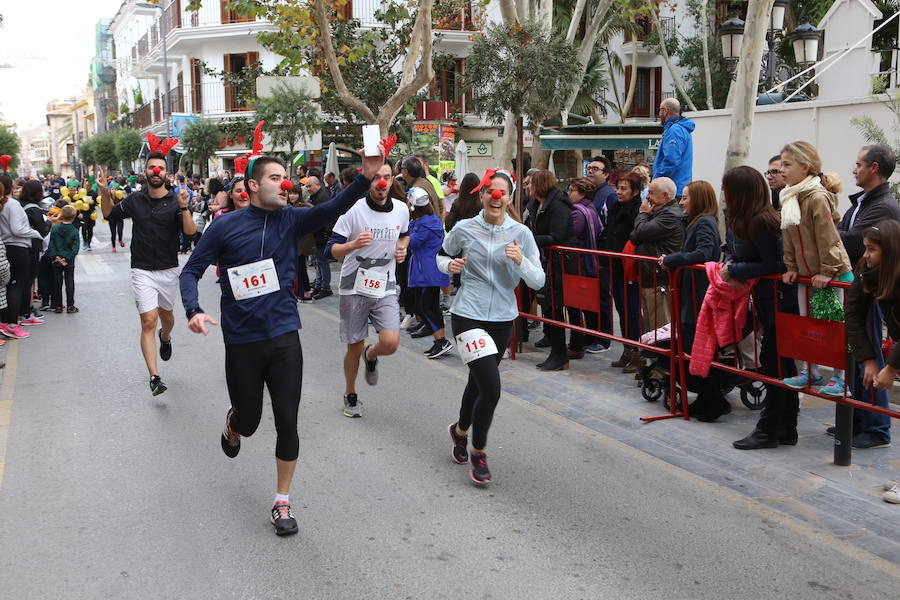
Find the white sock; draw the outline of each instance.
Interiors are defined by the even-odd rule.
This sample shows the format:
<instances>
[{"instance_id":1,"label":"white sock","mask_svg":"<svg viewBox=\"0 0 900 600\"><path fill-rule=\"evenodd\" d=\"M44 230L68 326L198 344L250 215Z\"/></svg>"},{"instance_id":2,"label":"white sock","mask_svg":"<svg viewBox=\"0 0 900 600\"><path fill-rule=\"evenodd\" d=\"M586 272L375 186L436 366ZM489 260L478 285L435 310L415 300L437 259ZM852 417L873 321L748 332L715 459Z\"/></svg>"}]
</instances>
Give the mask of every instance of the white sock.
<instances>
[{"instance_id":1,"label":"white sock","mask_svg":"<svg viewBox=\"0 0 900 600\"><path fill-rule=\"evenodd\" d=\"M276 493L273 504L276 504L280 502L285 502L289 503L289 494L280 494Z\"/></svg>"}]
</instances>

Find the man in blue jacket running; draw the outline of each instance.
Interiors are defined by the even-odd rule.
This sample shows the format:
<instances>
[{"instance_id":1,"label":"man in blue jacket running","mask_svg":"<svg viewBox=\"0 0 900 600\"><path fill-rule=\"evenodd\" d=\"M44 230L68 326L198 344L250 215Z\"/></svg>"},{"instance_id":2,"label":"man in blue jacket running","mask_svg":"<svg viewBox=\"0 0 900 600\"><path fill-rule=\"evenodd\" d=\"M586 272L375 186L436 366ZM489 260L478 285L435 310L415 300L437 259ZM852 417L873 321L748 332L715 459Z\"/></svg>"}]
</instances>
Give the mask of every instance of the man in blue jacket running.
<instances>
[{"instance_id":1,"label":"man in blue jacket running","mask_svg":"<svg viewBox=\"0 0 900 600\"><path fill-rule=\"evenodd\" d=\"M240 437L254 434L261 420L264 383L270 393L277 435L276 447L277 489L270 519L278 536L297 533L298 527L291 510L289 494L299 449L297 418L302 383L302 352L298 334L301 325L293 290L298 261L296 251L298 240L334 221L368 191L371 181L384 161L383 156L363 157L363 170L338 196L315 207L298 208L287 206L287 195L290 185L282 159L260 155L247 166L250 207L220 216L208 227L180 276L181 295L191 331L207 335L207 326L219 324L199 306L198 281L209 265L217 261L221 274L221 319L226 352L225 365L227 386L231 403L221 438L222 449L227 456L235 457L240 449Z\"/></svg>"},{"instance_id":2,"label":"man in blue jacket running","mask_svg":"<svg viewBox=\"0 0 900 600\"><path fill-rule=\"evenodd\" d=\"M659 118L664 127L663 134L656 155L653 167L653 178L668 177L676 183L676 198L680 198L686 185L692 181L692 170L693 152L691 135L695 128L695 123L681 115L680 102L675 98L665 98L659 106Z\"/></svg>"}]
</instances>

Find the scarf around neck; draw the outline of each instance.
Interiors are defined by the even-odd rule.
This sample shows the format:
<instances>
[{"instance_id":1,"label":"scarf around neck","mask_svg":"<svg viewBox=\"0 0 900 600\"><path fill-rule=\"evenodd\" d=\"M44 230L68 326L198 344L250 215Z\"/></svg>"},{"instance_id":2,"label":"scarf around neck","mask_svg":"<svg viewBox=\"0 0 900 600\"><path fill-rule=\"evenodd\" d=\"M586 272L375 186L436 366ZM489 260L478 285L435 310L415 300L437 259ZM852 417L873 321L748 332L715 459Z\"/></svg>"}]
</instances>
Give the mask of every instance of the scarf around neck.
<instances>
[{"instance_id":1,"label":"scarf around neck","mask_svg":"<svg viewBox=\"0 0 900 600\"><path fill-rule=\"evenodd\" d=\"M787 186L781 190L779 197L781 205L781 228L784 229L790 227L799 225L801 221L801 214L798 200L798 196L802 193L819 189L824 189L818 176L811 175L797 184L792 186Z\"/></svg>"}]
</instances>

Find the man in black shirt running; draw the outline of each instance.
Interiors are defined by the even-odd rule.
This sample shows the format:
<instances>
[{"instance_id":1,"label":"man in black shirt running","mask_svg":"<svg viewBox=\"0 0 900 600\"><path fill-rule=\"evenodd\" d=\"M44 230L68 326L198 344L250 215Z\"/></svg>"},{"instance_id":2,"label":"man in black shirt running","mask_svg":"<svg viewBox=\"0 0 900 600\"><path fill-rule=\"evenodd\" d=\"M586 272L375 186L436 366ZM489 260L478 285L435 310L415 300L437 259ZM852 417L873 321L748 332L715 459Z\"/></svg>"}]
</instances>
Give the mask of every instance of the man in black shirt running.
<instances>
[{"instance_id":1,"label":"man in black shirt running","mask_svg":"<svg viewBox=\"0 0 900 600\"><path fill-rule=\"evenodd\" d=\"M178 263L179 233L189 236L195 235L196 227L188 208L189 193L184 189L178 193L165 187L166 174L166 158L162 152L149 152L144 172L147 184L142 190L133 192L114 206L107 186L101 184L102 214L106 220L131 218L133 223L131 254L131 275L132 289L141 320L141 350L150 375L150 390L155 397L167 389L159 376L156 357L156 338L158 334L160 345L159 354L163 361L169 360L172 350L170 334L174 326L173 306L178 293L179 267ZM105 166L101 171L102 181L106 181L107 172ZM161 326L157 332L158 322Z\"/></svg>"}]
</instances>

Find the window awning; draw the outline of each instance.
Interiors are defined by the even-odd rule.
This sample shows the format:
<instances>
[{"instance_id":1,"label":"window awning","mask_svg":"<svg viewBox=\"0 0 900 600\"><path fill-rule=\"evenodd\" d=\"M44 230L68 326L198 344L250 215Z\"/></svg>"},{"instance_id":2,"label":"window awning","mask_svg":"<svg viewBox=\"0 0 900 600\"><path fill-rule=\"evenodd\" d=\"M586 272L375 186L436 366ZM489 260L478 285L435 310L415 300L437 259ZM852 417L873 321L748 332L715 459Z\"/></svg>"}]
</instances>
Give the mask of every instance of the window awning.
<instances>
[{"instance_id":1,"label":"window awning","mask_svg":"<svg viewBox=\"0 0 900 600\"><path fill-rule=\"evenodd\" d=\"M657 124L638 125L633 123L624 125L593 125L573 126L556 129L543 129L540 135L541 148L549 150L600 150L623 149L656 149L662 134L662 126Z\"/></svg>"}]
</instances>

